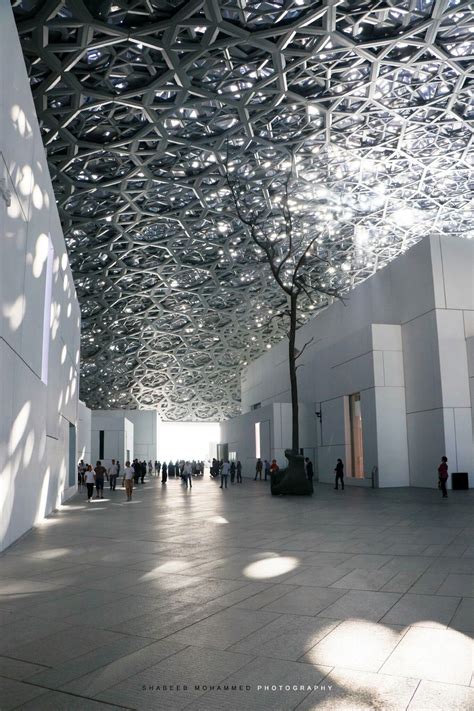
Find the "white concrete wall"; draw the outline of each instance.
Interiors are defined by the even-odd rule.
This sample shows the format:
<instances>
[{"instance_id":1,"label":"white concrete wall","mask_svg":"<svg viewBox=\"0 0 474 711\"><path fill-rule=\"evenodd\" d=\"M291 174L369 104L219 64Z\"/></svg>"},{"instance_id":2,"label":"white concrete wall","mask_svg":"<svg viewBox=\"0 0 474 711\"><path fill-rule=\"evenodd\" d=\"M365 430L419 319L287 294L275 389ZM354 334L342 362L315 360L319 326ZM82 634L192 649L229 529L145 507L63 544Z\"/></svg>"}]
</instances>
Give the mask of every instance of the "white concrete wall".
<instances>
[{"instance_id":1,"label":"white concrete wall","mask_svg":"<svg viewBox=\"0 0 474 711\"><path fill-rule=\"evenodd\" d=\"M8 546L74 492L76 477L70 470L69 443L70 425L77 425L80 313L26 70L10 4L2 2L0 6L0 179L11 194L10 206L0 197L0 550ZM51 254L50 289L47 284L49 250Z\"/></svg>"},{"instance_id":2,"label":"white concrete wall","mask_svg":"<svg viewBox=\"0 0 474 711\"><path fill-rule=\"evenodd\" d=\"M109 467L112 459L118 460L123 468L127 455L127 450L130 450L131 462L136 455L134 452L134 425L128 418L129 411L92 411L91 424L91 462L94 466L97 461L101 461L104 466ZM100 432L104 431L104 443L103 456L100 456Z\"/></svg>"},{"instance_id":3,"label":"white concrete wall","mask_svg":"<svg viewBox=\"0 0 474 711\"><path fill-rule=\"evenodd\" d=\"M85 463L91 463L91 424L92 412L82 401L78 401L77 446L77 460L79 461L83 459Z\"/></svg>"},{"instance_id":4,"label":"white concrete wall","mask_svg":"<svg viewBox=\"0 0 474 711\"><path fill-rule=\"evenodd\" d=\"M312 403L323 413L322 428L318 429L318 467L321 480L331 481L337 456L345 461L347 474L351 473L347 403L347 396L355 392L361 392L365 474L370 478L373 467L377 467L379 486L436 486L436 471L441 455L447 454L451 471L473 471L473 430L472 417L473 369L468 360L470 341L474 336L474 242L458 238L441 238L435 236L424 240L351 292L347 304L335 303L298 331L299 348L312 339L301 359L299 374L299 402ZM281 342L246 368L242 375L242 411L248 413L254 403L261 403L262 408L273 403L288 403L290 398L286 342ZM232 437L232 427L227 426L228 437Z\"/></svg>"},{"instance_id":5,"label":"white concrete wall","mask_svg":"<svg viewBox=\"0 0 474 711\"><path fill-rule=\"evenodd\" d=\"M103 417L103 423L109 428L111 432L116 431L117 427L122 431L125 431L124 416L133 426L133 441L129 438L128 445L125 449L130 449L133 453L132 459L135 457L141 460L154 462L157 457L158 428L159 418L156 411L146 410L93 410L93 429L96 430L104 429L104 427L96 427L95 423L100 421ZM118 447L116 440L116 436L111 435L111 447ZM98 453L98 433L97 436L97 443L93 451ZM129 437L131 430L128 429ZM118 420L118 424L113 420Z\"/></svg>"},{"instance_id":6,"label":"white concrete wall","mask_svg":"<svg viewBox=\"0 0 474 711\"><path fill-rule=\"evenodd\" d=\"M243 469L242 473L244 477L255 477L256 449L256 437L255 424L260 422L260 430L261 458L271 461L274 457L281 468L287 467L287 461L284 455L285 449L291 448L291 406L287 403L274 403L265 407L256 409L230 420L222 422L220 426L220 443L228 445L230 451L236 452L236 458L241 461ZM303 403L300 407L300 444L305 456L310 457L314 464L315 451L314 446L315 438L316 418L313 407ZM269 443L264 433L268 428L269 434Z\"/></svg>"}]
</instances>

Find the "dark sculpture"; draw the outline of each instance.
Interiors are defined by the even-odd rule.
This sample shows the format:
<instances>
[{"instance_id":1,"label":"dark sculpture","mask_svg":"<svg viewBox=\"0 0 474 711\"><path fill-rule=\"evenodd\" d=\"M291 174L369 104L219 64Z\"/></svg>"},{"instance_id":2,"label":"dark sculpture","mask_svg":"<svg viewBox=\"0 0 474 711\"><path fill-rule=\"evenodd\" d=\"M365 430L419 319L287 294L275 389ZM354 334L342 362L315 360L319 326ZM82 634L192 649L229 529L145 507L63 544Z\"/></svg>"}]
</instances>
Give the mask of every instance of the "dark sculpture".
<instances>
[{"instance_id":1,"label":"dark sculpture","mask_svg":"<svg viewBox=\"0 0 474 711\"><path fill-rule=\"evenodd\" d=\"M271 495L307 495L311 496L313 493L313 486L312 481L307 479L304 464L304 456L295 454L290 450L285 450L285 456L289 463L288 467L271 475Z\"/></svg>"}]
</instances>

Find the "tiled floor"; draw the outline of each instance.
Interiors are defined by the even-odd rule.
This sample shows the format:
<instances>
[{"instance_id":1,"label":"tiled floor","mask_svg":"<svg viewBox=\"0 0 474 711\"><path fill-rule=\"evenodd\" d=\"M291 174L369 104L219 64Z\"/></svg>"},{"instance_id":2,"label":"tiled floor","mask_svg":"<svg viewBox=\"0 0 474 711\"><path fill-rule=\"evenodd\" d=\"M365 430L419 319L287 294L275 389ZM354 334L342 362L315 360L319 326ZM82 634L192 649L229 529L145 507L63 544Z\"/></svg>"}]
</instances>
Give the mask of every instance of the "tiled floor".
<instances>
[{"instance_id":1,"label":"tiled floor","mask_svg":"<svg viewBox=\"0 0 474 711\"><path fill-rule=\"evenodd\" d=\"M250 480L223 491L207 477L188 491L171 479L165 488L155 479L138 488L129 504L122 490L107 494L106 499L87 504L83 492L0 557L0 710L187 709L191 711L223 711L280 709L354 711L361 709L424 711L474 709L474 683L472 679L472 639L474 632L474 493L454 492L444 501L436 490L371 490L346 487L344 493L319 484L313 498L271 498L267 483Z\"/></svg>"}]
</instances>

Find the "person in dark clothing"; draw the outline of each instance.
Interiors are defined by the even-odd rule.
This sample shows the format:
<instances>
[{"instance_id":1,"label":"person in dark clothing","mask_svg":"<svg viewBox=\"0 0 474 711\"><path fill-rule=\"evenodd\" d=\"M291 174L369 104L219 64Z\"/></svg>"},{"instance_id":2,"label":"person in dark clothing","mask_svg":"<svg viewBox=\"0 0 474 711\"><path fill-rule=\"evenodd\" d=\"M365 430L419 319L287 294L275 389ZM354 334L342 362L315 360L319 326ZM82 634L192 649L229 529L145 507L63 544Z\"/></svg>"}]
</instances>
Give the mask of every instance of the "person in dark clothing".
<instances>
[{"instance_id":1,"label":"person in dark clothing","mask_svg":"<svg viewBox=\"0 0 474 711\"><path fill-rule=\"evenodd\" d=\"M141 471L141 466L138 460L136 458L133 462L132 466L134 473L134 477L133 475L135 485L138 485L140 477Z\"/></svg>"},{"instance_id":2,"label":"person in dark clothing","mask_svg":"<svg viewBox=\"0 0 474 711\"><path fill-rule=\"evenodd\" d=\"M441 462L440 466L438 468L439 483L439 487L442 492L442 498L448 498L447 490L446 486L448 477L448 463L447 465L448 460L446 456L443 456Z\"/></svg>"},{"instance_id":3,"label":"person in dark clothing","mask_svg":"<svg viewBox=\"0 0 474 711\"><path fill-rule=\"evenodd\" d=\"M146 475L147 471L147 463L148 462L145 461L141 462L141 468L140 473L141 481L142 485L144 483L144 479Z\"/></svg>"},{"instance_id":4,"label":"person in dark clothing","mask_svg":"<svg viewBox=\"0 0 474 711\"><path fill-rule=\"evenodd\" d=\"M233 484L235 480L236 468L235 462L233 460L230 464L230 478L231 484Z\"/></svg>"},{"instance_id":5,"label":"person in dark clothing","mask_svg":"<svg viewBox=\"0 0 474 711\"><path fill-rule=\"evenodd\" d=\"M168 474L167 466L166 462L163 462L161 469L161 476L162 474L161 482L162 484L167 482Z\"/></svg>"},{"instance_id":6,"label":"person in dark clothing","mask_svg":"<svg viewBox=\"0 0 474 711\"><path fill-rule=\"evenodd\" d=\"M259 475L260 480L262 480L262 476L263 464L260 458L258 458L256 464L256 470L255 479L256 481Z\"/></svg>"},{"instance_id":7,"label":"person in dark clothing","mask_svg":"<svg viewBox=\"0 0 474 711\"><path fill-rule=\"evenodd\" d=\"M173 462L171 460L168 465L168 476L170 477L174 477L175 475L175 466Z\"/></svg>"},{"instance_id":8,"label":"person in dark clothing","mask_svg":"<svg viewBox=\"0 0 474 711\"><path fill-rule=\"evenodd\" d=\"M102 499L104 498L103 494L104 486L104 480L106 473L106 469L102 465L100 460L98 460L94 469L95 475L96 495L96 499L100 498Z\"/></svg>"},{"instance_id":9,"label":"person in dark clothing","mask_svg":"<svg viewBox=\"0 0 474 711\"><path fill-rule=\"evenodd\" d=\"M307 457L306 456L305 461L306 475L308 480L312 481L314 474L312 461Z\"/></svg>"},{"instance_id":10,"label":"person in dark clothing","mask_svg":"<svg viewBox=\"0 0 474 711\"><path fill-rule=\"evenodd\" d=\"M242 465L240 461L237 461L236 466L236 482L238 483L242 483Z\"/></svg>"},{"instance_id":11,"label":"person in dark clothing","mask_svg":"<svg viewBox=\"0 0 474 711\"><path fill-rule=\"evenodd\" d=\"M340 479L341 485L341 489L344 490L344 467L343 463L341 459L337 459L337 462L335 470L336 475L335 480L335 487L334 487L337 491L338 487L338 483Z\"/></svg>"}]
</instances>

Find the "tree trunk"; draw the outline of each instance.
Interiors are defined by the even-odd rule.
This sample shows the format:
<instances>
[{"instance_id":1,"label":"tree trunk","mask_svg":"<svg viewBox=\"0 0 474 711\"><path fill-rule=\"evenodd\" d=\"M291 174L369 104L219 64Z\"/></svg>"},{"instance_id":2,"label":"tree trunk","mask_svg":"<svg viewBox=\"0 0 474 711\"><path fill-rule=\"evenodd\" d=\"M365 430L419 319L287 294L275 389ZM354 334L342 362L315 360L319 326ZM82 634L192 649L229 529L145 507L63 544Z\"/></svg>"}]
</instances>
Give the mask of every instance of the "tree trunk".
<instances>
[{"instance_id":1,"label":"tree trunk","mask_svg":"<svg viewBox=\"0 0 474 711\"><path fill-rule=\"evenodd\" d=\"M289 341L289 360L290 382L292 413L292 450L294 454L299 454L299 423L298 400L297 372L296 369L296 352L295 348L297 317L297 297L295 293L290 296L290 318Z\"/></svg>"}]
</instances>

